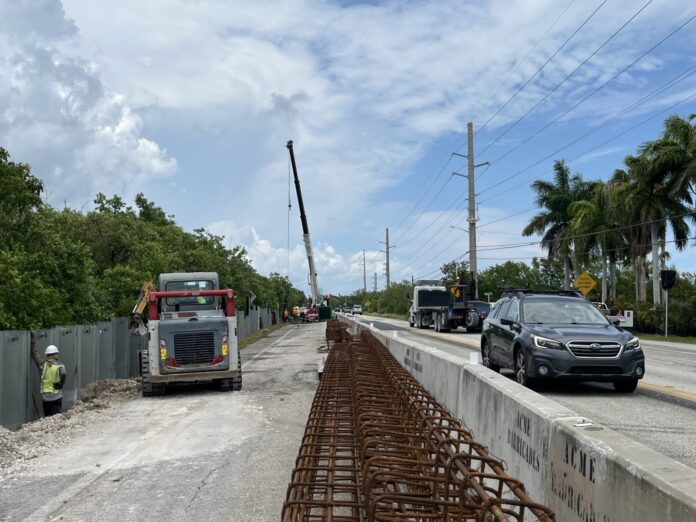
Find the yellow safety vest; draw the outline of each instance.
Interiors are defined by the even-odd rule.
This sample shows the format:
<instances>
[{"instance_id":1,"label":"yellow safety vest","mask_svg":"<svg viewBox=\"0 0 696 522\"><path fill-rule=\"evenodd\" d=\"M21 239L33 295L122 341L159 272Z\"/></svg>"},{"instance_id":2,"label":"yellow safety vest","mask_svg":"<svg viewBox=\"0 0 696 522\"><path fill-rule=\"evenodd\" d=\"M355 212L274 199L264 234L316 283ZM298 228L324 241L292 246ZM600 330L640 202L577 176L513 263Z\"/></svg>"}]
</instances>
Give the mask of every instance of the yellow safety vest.
<instances>
[{"instance_id":1,"label":"yellow safety vest","mask_svg":"<svg viewBox=\"0 0 696 522\"><path fill-rule=\"evenodd\" d=\"M62 389L58 389L54 385L61 382L60 373L61 367L64 371L64 365L58 362L49 363L47 360L42 367L41 382L41 392L43 400L56 400L63 397Z\"/></svg>"}]
</instances>

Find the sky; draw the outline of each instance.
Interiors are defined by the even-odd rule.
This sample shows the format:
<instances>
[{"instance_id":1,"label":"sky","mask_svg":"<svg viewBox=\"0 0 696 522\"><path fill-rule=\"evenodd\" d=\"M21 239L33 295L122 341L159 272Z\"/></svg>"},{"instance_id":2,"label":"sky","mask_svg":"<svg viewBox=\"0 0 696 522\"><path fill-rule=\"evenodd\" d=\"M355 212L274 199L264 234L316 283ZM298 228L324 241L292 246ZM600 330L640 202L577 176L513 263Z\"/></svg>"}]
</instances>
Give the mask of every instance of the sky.
<instances>
[{"instance_id":1,"label":"sky","mask_svg":"<svg viewBox=\"0 0 696 522\"><path fill-rule=\"evenodd\" d=\"M384 288L385 228L390 230L392 280L438 277L440 265L469 251L466 227L467 180L451 173L466 173L466 160L451 153L466 154L466 124L473 121L475 163L491 162L476 169L479 269L510 259L525 261L545 253L519 233L536 211L531 181L550 178L554 159L564 159L587 179L607 179L641 143L657 137L668 114L696 114L696 5L690 0L479 0L372 2L292 0L257 2L165 0L107 2L103 0L0 0L0 143L15 161L27 162L44 182L49 204L90 210L96 193L119 194L129 201L141 191L189 230L202 227L222 236L228 246L243 245L260 274L279 272L308 293L306 254L285 142L293 141L322 292L347 293L363 287L363 250L369 287ZM679 253L668 245L672 261L680 271L696 271L696 248Z\"/></svg>"}]
</instances>

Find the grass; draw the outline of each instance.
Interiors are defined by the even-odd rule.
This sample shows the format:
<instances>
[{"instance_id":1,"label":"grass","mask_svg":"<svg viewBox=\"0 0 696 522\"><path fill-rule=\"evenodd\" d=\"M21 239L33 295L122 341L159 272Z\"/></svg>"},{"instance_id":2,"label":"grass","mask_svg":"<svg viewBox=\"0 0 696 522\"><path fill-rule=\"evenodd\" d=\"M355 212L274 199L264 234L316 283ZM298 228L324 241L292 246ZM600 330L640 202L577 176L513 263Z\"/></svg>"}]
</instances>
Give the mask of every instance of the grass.
<instances>
[{"instance_id":1,"label":"grass","mask_svg":"<svg viewBox=\"0 0 696 522\"><path fill-rule=\"evenodd\" d=\"M696 337L688 337L684 336L670 335L666 338L664 335L656 334L651 334L636 332L635 334L641 339L647 340L662 341L674 342L692 344L696 345Z\"/></svg>"},{"instance_id":2,"label":"grass","mask_svg":"<svg viewBox=\"0 0 696 522\"><path fill-rule=\"evenodd\" d=\"M290 324L291 323L279 323L266 328L261 330L250 335L239 341L238 346L240 350L245 348L259 340L268 336L273 332L282 328Z\"/></svg>"}]
</instances>

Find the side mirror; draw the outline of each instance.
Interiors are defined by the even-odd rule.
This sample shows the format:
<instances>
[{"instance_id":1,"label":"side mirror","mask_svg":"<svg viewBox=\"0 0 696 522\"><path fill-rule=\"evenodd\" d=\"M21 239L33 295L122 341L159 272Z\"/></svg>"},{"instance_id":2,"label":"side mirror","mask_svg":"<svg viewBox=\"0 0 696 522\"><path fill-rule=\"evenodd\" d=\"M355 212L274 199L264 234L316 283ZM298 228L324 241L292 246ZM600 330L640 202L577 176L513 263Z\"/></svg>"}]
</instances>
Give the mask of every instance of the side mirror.
<instances>
[{"instance_id":1,"label":"side mirror","mask_svg":"<svg viewBox=\"0 0 696 522\"><path fill-rule=\"evenodd\" d=\"M621 320L617 318L610 320L610 323L615 326L620 326L621 322Z\"/></svg>"},{"instance_id":2,"label":"side mirror","mask_svg":"<svg viewBox=\"0 0 696 522\"><path fill-rule=\"evenodd\" d=\"M512 326L513 325L513 321L509 319L505 318L501 318L500 320L501 324L508 326Z\"/></svg>"}]
</instances>

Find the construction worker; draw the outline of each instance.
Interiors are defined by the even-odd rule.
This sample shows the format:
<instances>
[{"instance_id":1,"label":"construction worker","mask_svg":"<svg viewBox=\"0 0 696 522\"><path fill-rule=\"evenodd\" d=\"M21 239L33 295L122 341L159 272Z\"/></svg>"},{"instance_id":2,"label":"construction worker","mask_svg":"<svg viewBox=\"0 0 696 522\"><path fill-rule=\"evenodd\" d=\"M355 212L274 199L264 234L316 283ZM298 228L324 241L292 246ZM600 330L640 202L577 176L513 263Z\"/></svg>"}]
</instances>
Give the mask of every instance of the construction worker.
<instances>
[{"instance_id":1,"label":"construction worker","mask_svg":"<svg viewBox=\"0 0 696 522\"><path fill-rule=\"evenodd\" d=\"M41 395L43 403L43 411L45 417L51 416L61 412L63 393L62 389L65 383L67 375L64 365L58 361L59 349L54 345L49 345L45 351L46 358L41 368Z\"/></svg>"},{"instance_id":2,"label":"construction worker","mask_svg":"<svg viewBox=\"0 0 696 522\"><path fill-rule=\"evenodd\" d=\"M289 318L289 314L287 309L285 309L283 313L283 322L287 323Z\"/></svg>"}]
</instances>

